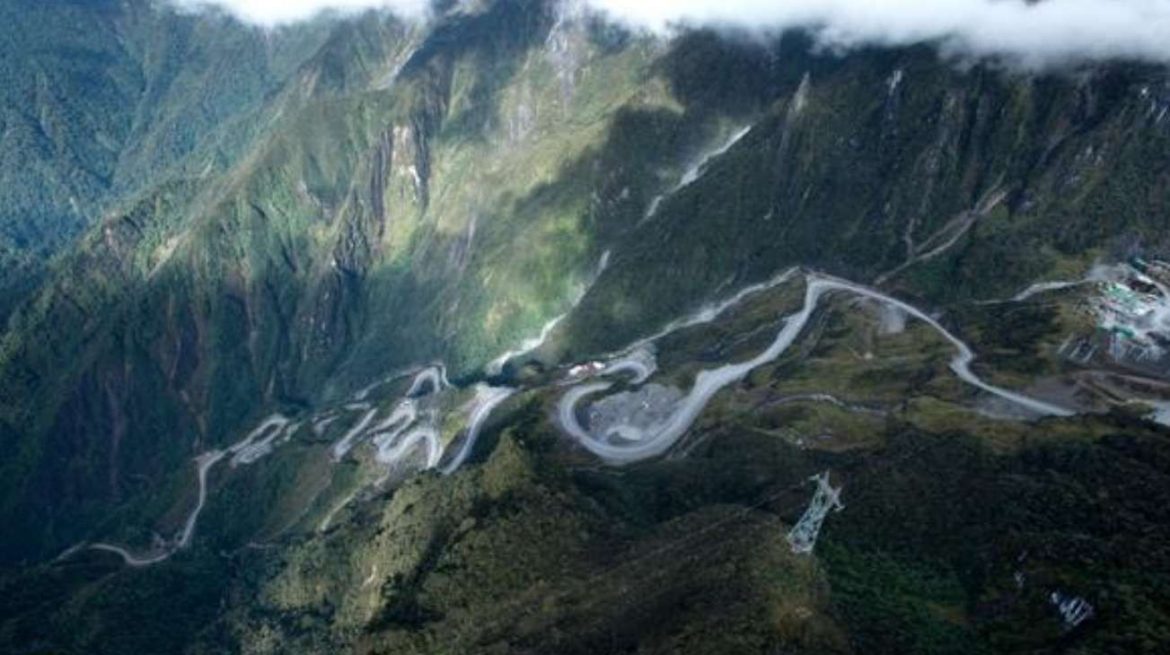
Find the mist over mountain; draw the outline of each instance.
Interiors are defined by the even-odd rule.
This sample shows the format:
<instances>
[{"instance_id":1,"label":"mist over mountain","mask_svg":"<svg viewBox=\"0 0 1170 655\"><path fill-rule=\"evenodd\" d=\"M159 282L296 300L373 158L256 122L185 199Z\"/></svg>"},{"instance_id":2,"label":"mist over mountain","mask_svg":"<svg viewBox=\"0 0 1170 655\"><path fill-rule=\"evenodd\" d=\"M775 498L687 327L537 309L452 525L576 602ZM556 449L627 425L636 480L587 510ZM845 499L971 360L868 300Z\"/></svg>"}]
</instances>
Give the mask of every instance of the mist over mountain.
<instances>
[{"instance_id":1,"label":"mist over mountain","mask_svg":"<svg viewBox=\"0 0 1170 655\"><path fill-rule=\"evenodd\" d=\"M846 49L869 46L905 46L933 42L951 56L963 58L999 58L1010 64L1034 67L1066 66L1122 58L1161 63L1170 62L1170 46L1165 36L1170 32L1170 6L1159 0L1050 0L1043 2L1021 0L905 0L877 3L860 0L654 0L633 3L626 0L565 0L570 12L595 11L630 27L662 33L703 27L757 33L774 33L792 29L808 29L823 46ZM311 18L323 12L352 12L367 9L386 10L415 21L432 18L431 4L423 0L171 0L190 9L221 7L245 20L268 26L286 24ZM474 6L475 2L454 4Z\"/></svg>"},{"instance_id":2,"label":"mist over mountain","mask_svg":"<svg viewBox=\"0 0 1170 655\"><path fill-rule=\"evenodd\" d=\"M374 9L389 11L400 17L420 20L428 18L433 3L428 0L287 0L282 2L271 0L167 0L177 7L192 12L225 9L246 21L266 26L272 26L313 19L324 13L345 14Z\"/></svg>"},{"instance_id":3,"label":"mist over mountain","mask_svg":"<svg viewBox=\"0 0 1170 655\"><path fill-rule=\"evenodd\" d=\"M1164 63L1170 60L1170 48L1164 39L1170 28L1170 7L1155 0L1050 0L1041 2L982 0L901 0L879 3L851 0L769 2L761 0L690 0L629 3L618 0L591 0L592 6L628 23L662 31L674 25L697 27L723 26L750 31L809 29L823 45L836 48L852 48L868 46L903 46L933 42L952 55L967 58L995 57L1026 66L1057 66L1122 58Z\"/></svg>"},{"instance_id":4,"label":"mist over mountain","mask_svg":"<svg viewBox=\"0 0 1170 655\"><path fill-rule=\"evenodd\" d=\"M761 3L746 1L203 2L0 0L0 630L0 651L18 653L1162 653L1170 642L1170 391L1170 88L1164 4L1127 0Z\"/></svg>"}]
</instances>

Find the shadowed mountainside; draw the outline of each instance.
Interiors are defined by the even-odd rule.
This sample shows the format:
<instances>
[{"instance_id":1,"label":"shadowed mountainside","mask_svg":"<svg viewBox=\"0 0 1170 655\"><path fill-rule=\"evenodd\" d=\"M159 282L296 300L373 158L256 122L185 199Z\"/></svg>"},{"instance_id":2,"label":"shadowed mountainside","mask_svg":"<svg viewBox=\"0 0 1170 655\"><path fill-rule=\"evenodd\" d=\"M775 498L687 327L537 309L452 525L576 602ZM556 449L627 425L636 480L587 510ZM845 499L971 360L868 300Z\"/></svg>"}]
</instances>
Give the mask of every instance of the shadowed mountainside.
<instances>
[{"instance_id":1,"label":"shadowed mountainside","mask_svg":"<svg viewBox=\"0 0 1170 655\"><path fill-rule=\"evenodd\" d=\"M264 33L215 14L177 14L135 2L17 2L0 9L15 29L0 44L0 316L11 313L0 343L0 560L6 564L0 643L71 651L440 652L1051 652L1067 640L1153 653L1164 638L1165 596L1136 572L1165 562L1160 548L1130 559L1114 541L1163 534L1161 430L1126 412L1034 422L1002 417L960 392L933 337L902 343L835 301L787 354L720 393L681 448L663 460L616 471L585 457L550 424L562 369L609 355L716 300L796 266L844 276L913 302L974 344L979 372L1019 390L1070 366L1052 353L1071 325L1081 330L1084 299L984 309L1036 281L1082 275L1095 260L1164 252L1170 183L1170 72L1125 62L1034 75L983 64L956 68L927 47L828 54L798 33L747 42L699 30L665 40L632 34L558 2L506 0L451 7L423 27L375 13ZM513 385L464 472L412 476L392 466L371 485L372 456L334 451L401 400L429 419L445 463L476 407L475 383ZM757 305L667 341L662 380L687 388L701 367L748 358L792 308L787 286ZM807 501L806 477L827 468L848 472L849 508L815 560L793 556L783 535ZM196 488L211 493L192 546L158 567L117 571L103 553L51 562L65 548L105 539L154 553L191 518ZM1042 597L1054 587L1093 588L1110 608L1088 632L1064 633ZM253 466L228 449L273 415L288 421L280 452ZM435 400L402 390L404 376L436 362ZM779 397L831 392L850 400L838 411ZM1037 584L1012 592L1013 563L1025 551ZM182 624L168 635L152 606L183 605ZM193 457L226 457L197 487ZM895 344L889 361L861 356L875 342Z\"/></svg>"}]
</instances>

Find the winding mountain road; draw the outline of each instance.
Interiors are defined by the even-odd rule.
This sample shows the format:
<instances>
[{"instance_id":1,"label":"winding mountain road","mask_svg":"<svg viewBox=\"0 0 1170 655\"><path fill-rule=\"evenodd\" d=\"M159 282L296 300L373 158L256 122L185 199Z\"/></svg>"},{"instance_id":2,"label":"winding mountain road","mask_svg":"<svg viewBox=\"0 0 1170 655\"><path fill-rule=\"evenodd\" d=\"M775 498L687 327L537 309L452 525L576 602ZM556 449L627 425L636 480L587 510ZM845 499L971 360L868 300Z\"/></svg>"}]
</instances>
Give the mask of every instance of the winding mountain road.
<instances>
[{"instance_id":1,"label":"winding mountain road","mask_svg":"<svg viewBox=\"0 0 1170 655\"><path fill-rule=\"evenodd\" d=\"M126 565L133 567L144 567L159 563L168 559L178 550L187 547L192 539L199 516L203 509L207 498L207 477L209 470L227 455L229 451L213 450L198 456L195 460L197 466L198 494L197 503L185 522L183 530L173 545L159 553L147 556L137 556L123 547L107 543L94 543L87 546L88 549L115 553L121 557Z\"/></svg>"},{"instance_id":2,"label":"winding mountain road","mask_svg":"<svg viewBox=\"0 0 1170 655\"><path fill-rule=\"evenodd\" d=\"M611 380L586 381L569 387L558 402L556 419L561 429L588 451L610 464L623 465L663 455L680 440L718 391L743 379L749 372L780 357L797 340L827 293L843 293L868 299L923 322L945 338L956 350L949 367L964 382L1042 416L1072 416L1072 410L987 383L970 369L975 356L971 348L925 312L870 287L817 273L807 273L803 307L783 320L781 329L767 349L748 360L698 372L691 390L669 409L669 415L647 428L620 423L609 428L621 438L610 440L610 434L594 434L579 422L577 408L588 397L608 391L615 385ZM362 438L373 437L378 462L392 467L421 446L426 449L425 469L438 468L445 450L433 416L422 421L415 397L433 394L451 386L441 365L419 370L402 400L387 417L375 424L378 410L367 406L353 408L364 414L331 449L334 460L342 459ZM207 498L207 480L210 469L229 456L235 464L248 464L269 453L279 434L290 436L290 420L278 414L267 418L245 438L227 449L209 451L197 457L198 499L182 530L164 550L147 555L137 555L123 547L103 542L78 547L117 553L129 567L142 567L160 563L189 545ZM752 295L772 288L791 280L799 271L794 267L767 281L745 287L726 300L706 306L637 341L620 356L611 360L597 376L610 377L623 373L632 374L631 385L643 384L657 371L652 343L674 331L711 322ZM481 384L469 405L466 434L459 451L440 472L450 475L464 464L491 413L519 390ZM1035 289L1050 288L1062 283L1047 283ZM326 527L336 509L324 521Z\"/></svg>"},{"instance_id":3,"label":"winding mountain road","mask_svg":"<svg viewBox=\"0 0 1170 655\"><path fill-rule=\"evenodd\" d=\"M387 465L396 465L420 443L425 445L427 449L426 463L425 468L430 469L437 466L443 451L438 430L434 427L429 425L423 425L412 430L396 441L388 441L379 448L376 457L377 462Z\"/></svg>"},{"instance_id":4,"label":"winding mountain road","mask_svg":"<svg viewBox=\"0 0 1170 655\"><path fill-rule=\"evenodd\" d=\"M669 416L634 439L625 434L636 428L627 425L623 429L624 440L611 443L604 434L594 434L581 424L577 416L577 406L585 397L608 390L612 385L608 382L597 382L579 385L567 391L558 404L557 418L561 428L584 448L608 463L618 465L633 463L664 454L685 434L715 394L726 386L741 380L752 370L778 358L791 346L802 331L826 294L833 292L842 292L866 298L894 307L927 324L953 345L957 351L949 367L964 382L1041 415L1054 416L1071 416L1075 413L1062 407L1033 398L987 383L972 372L970 366L975 357L971 348L930 316L909 304L863 285L811 272L806 277L806 290L804 304L800 311L784 319L782 328L768 348L750 360L701 371L696 377L692 388Z\"/></svg>"},{"instance_id":5,"label":"winding mountain road","mask_svg":"<svg viewBox=\"0 0 1170 655\"><path fill-rule=\"evenodd\" d=\"M476 389L476 395L472 402L472 408L469 415L467 434L459 451L442 470L443 475L450 475L456 471L463 465L473 449L484 424L494 410L518 391L508 387L492 387L485 385L479 385Z\"/></svg>"}]
</instances>

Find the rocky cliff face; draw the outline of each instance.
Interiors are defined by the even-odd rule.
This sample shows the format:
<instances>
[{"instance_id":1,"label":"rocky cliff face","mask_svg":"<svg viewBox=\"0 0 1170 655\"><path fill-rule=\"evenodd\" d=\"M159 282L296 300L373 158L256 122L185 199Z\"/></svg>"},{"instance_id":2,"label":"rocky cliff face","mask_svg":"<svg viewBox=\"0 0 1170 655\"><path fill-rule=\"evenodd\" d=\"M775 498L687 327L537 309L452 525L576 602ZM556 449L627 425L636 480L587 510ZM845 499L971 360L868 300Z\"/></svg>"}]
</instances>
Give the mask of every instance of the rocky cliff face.
<instances>
[{"instance_id":1,"label":"rocky cliff face","mask_svg":"<svg viewBox=\"0 0 1170 655\"><path fill-rule=\"evenodd\" d=\"M101 615L88 644L112 638L105 613L83 599L99 587L116 600L143 588L162 594L169 576L206 575L191 591L187 647L398 652L440 649L587 652L628 649L655 629L655 648L864 650L883 619L904 621L923 653L934 643L961 650L974 622L1000 636L1017 623L988 604L1014 602L990 581L1014 554L918 535L915 547L887 534L874 513L850 526L823 566L791 556L780 524L797 520L804 496L759 502L772 477L797 485L815 466L854 466L919 452L912 444L961 433L954 457L977 469L968 485L989 502L1007 502L1045 456L1060 462L1069 485L1089 489L1096 470L1076 454L1001 450L985 416L964 427L949 404L964 400L938 378L937 361L907 354L900 369L854 371L856 360L833 360L823 344L870 334L848 320L812 322L804 395L827 385L877 394L885 422L758 409L804 359L752 377L714 408L699 433L740 443L779 473L712 450L692 464L654 464L624 480L565 450L548 418L562 368L604 357L712 302L798 266L847 277L932 309L1008 327L997 351L1028 353L1051 371L1063 366L1045 344L1076 321L1075 304L1028 309L1045 319L987 318L979 308L1041 279L1081 274L1095 260L1163 251L1170 163L1170 72L1126 63L1042 74L950 65L928 48L823 54L798 33L751 43L698 31L667 41L634 35L556 2L505 0L451 9L424 27L373 14L265 35L218 17L177 16L128 4L49 4L32 11L59 44L85 40L85 57L62 44L43 65L44 83L3 101L24 113L0 125L0 157L37 157L37 166L6 166L4 189L35 188L49 197L0 202L27 229L74 224L53 247L62 253L9 321L0 346L1 555L7 564L46 562L73 544L115 540L143 552L181 532L210 488L198 545L149 573L145 588L126 575L95 583L90 573L111 566L90 552L63 573L53 565L12 573L5 585L54 580L13 610L1 636L14 642L46 637L30 620L54 594L80 599L54 621ZM489 463L457 477L409 479L400 465L384 475L370 455L330 457L334 443L370 438L385 460L403 435L392 412L407 407L449 465L486 404L476 382L517 387L473 457ZM1161 437L1149 426L1118 416L1035 426L1039 440L1118 438L1083 451L1116 487L1127 471L1159 481L1166 468L1135 463ZM775 324L747 311L662 353L668 383L686 387L711 362L745 358ZM655 553L725 524L729 539L700 545L704 574L676 585L691 556ZM903 479L861 485L864 496L910 498L931 467L917 458ZM441 398L415 402L402 374L442 362ZM876 615L866 607L879 573L907 586ZM848 435L809 454L784 425ZM971 507L954 532L993 541L981 515ZM52 80L70 76L110 81L55 98ZM903 570L904 555L928 546L944 565ZM62 15L100 21L84 34L50 28ZM1032 506L1022 513L1064 535L1076 528ZM1046 584L1070 583L1068 571L1046 560L1035 567ZM717 641L722 620L744 622L742 643ZM191 458L219 453L225 457L201 482ZM255 468L236 456L268 434L257 459L283 447ZM278 413L287 432L250 432ZM543 583L513 610L497 601ZM932 502L922 521L946 522L945 504ZM13 140L24 130L50 140L35 148ZM1018 550L1040 547L1040 536L1025 530ZM786 292L760 312L793 308ZM219 567L214 549L231 554L231 571ZM627 608L630 585L648 604ZM244 598L255 582L264 592L256 605ZM719 604L704 596L728 579ZM208 608L231 608L214 626ZM965 330L994 344L985 326ZM875 379L908 381L895 391ZM1059 497L1051 479L1037 488Z\"/></svg>"}]
</instances>

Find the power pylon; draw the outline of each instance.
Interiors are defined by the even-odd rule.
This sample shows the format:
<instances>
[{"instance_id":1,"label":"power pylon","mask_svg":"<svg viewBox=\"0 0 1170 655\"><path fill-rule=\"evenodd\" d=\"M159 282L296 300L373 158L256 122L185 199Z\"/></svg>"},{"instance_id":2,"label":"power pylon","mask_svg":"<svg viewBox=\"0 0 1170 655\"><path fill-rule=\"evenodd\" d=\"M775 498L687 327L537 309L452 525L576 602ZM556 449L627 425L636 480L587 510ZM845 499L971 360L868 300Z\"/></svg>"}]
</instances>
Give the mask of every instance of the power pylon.
<instances>
[{"instance_id":1,"label":"power pylon","mask_svg":"<svg viewBox=\"0 0 1170 655\"><path fill-rule=\"evenodd\" d=\"M829 471L820 474L809 479L818 485L814 497L800 520L786 536L794 553L801 554L811 554L814 550L819 533L826 517L830 511L839 511L845 508L840 499L841 487L833 488L829 482Z\"/></svg>"}]
</instances>

